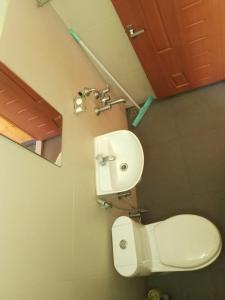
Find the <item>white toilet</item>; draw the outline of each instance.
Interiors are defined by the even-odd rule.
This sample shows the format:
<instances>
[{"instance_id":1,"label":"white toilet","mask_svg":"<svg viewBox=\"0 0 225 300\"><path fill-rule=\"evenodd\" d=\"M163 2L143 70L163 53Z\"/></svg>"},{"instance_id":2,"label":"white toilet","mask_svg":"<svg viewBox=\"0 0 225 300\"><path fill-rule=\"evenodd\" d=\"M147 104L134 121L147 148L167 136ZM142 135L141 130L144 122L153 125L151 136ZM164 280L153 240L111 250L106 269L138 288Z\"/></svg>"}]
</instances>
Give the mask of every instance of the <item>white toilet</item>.
<instances>
[{"instance_id":1,"label":"white toilet","mask_svg":"<svg viewBox=\"0 0 225 300\"><path fill-rule=\"evenodd\" d=\"M143 276L147 276L155 272L189 271L204 268L213 262L219 255L222 247L222 243L219 231L213 223L206 219L200 216L188 214L184 214L171 217L163 221L147 225L142 225L125 216L118 217L115 221L112 227L113 255L114 261L114 265L119 274L126 277Z\"/></svg>"}]
</instances>

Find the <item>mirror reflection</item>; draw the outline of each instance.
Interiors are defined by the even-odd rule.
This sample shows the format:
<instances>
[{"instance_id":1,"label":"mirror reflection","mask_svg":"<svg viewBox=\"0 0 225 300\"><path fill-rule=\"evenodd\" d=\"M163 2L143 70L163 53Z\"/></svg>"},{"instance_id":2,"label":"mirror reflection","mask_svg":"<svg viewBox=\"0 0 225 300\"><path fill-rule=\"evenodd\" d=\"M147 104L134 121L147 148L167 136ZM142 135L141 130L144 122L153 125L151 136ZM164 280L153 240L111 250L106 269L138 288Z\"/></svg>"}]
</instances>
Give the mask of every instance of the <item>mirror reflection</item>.
<instances>
[{"instance_id":1,"label":"mirror reflection","mask_svg":"<svg viewBox=\"0 0 225 300\"><path fill-rule=\"evenodd\" d=\"M0 62L0 134L19 144L25 148L61 167L62 126L62 115L57 111L30 87L8 68L4 64Z\"/></svg>"}]
</instances>

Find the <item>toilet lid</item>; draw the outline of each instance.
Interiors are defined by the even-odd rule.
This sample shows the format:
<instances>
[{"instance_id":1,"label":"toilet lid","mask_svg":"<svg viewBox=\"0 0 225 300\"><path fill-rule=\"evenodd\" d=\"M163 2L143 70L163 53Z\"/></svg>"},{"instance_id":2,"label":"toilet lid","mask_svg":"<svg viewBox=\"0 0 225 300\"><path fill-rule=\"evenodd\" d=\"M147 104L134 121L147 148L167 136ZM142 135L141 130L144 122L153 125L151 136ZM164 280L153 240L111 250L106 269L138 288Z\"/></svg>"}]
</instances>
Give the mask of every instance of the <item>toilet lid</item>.
<instances>
[{"instance_id":1,"label":"toilet lid","mask_svg":"<svg viewBox=\"0 0 225 300\"><path fill-rule=\"evenodd\" d=\"M194 215L178 215L165 220L157 224L154 229L154 233L159 255L160 260L163 264L176 267L189 268L200 266L208 262L217 254L221 247L221 240L219 232L215 225L208 220L202 217Z\"/></svg>"}]
</instances>

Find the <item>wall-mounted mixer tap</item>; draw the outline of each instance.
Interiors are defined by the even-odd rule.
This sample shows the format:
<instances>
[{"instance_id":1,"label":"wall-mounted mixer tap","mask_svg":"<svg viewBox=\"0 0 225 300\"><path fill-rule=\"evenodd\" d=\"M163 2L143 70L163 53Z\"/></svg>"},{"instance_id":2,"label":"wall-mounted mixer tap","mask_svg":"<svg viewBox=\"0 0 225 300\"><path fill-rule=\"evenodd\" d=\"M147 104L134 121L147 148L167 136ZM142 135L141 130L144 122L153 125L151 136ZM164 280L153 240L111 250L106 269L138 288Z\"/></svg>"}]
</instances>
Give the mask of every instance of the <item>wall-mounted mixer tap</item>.
<instances>
[{"instance_id":1,"label":"wall-mounted mixer tap","mask_svg":"<svg viewBox=\"0 0 225 300\"><path fill-rule=\"evenodd\" d=\"M103 105L107 105L109 103L110 99L111 99L109 95L105 96L102 98L100 100Z\"/></svg>"},{"instance_id":2,"label":"wall-mounted mixer tap","mask_svg":"<svg viewBox=\"0 0 225 300\"><path fill-rule=\"evenodd\" d=\"M126 103L126 100L122 98L121 99L117 99L110 102L105 103L105 105L101 107L97 108L95 108L95 112L97 116L101 114L100 113L105 111L111 109L112 106L118 104L122 103Z\"/></svg>"},{"instance_id":3,"label":"wall-mounted mixer tap","mask_svg":"<svg viewBox=\"0 0 225 300\"><path fill-rule=\"evenodd\" d=\"M97 98L101 104L101 106L100 107L96 107L95 110L96 115L100 115L100 113L110 109L114 105L127 102L126 101L126 100L122 98L120 99L111 100L110 95L109 96L110 89L108 85L107 87L99 90L95 88L90 88L86 87L81 91L78 94L78 96L74 97L74 108L76 113L79 113L85 111L85 107L83 103L86 97L89 97L92 93L96 100Z\"/></svg>"},{"instance_id":4,"label":"wall-mounted mixer tap","mask_svg":"<svg viewBox=\"0 0 225 300\"><path fill-rule=\"evenodd\" d=\"M94 96L97 100L99 96L99 90L98 90L95 88L89 88L85 87L82 91L81 93L85 96L87 96L87 97L91 95L93 93Z\"/></svg>"},{"instance_id":5,"label":"wall-mounted mixer tap","mask_svg":"<svg viewBox=\"0 0 225 300\"><path fill-rule=\"evenodd\" d=\"M108 85L106 88L99 90L99 99L101 100L107 97L109 97L109 95L107 95L110 91L110 89Z\"/></svg>"},{"instance_id":6,"label":"wall-mounted mixer tap","mask_svg":"<svg viewBox=\"0 0 225 300\"><path fill-rule=\"evenodd\" d=\"M122 98L121 99L117 99L112 101L109 103L111 106L122 103L126 103L126 100Z\"/></svg>"},{"instance_id":7,"label":"wall-mounted mixer tap","mask_svg":"<svg viewBox=\"0 0 225 300\"><path fill-rule=\"evenodd\" d=\"M89 88L85 87L80 93L87 97L91 95L92 93L96 99L100 99L102 102L102 99L104 99L108 97L111 97L106 94L110 92L110 88L107 86L108 87L99 90L95 88Z\"/></svg>"}]
</instances>

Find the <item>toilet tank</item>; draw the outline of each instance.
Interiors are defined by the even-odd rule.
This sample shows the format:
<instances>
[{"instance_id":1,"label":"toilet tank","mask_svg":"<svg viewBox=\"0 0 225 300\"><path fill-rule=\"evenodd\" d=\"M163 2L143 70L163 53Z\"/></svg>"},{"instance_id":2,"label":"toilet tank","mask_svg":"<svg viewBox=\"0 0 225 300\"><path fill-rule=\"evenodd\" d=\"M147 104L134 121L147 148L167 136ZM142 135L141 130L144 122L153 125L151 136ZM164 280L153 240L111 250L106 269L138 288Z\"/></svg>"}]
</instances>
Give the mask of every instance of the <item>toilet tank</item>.
<instances>
[{"instance_id":1,"label":"toilet tank","mask_svg":"<svg viewBox=\"0 0 225 300\"><path fill-rule=\"evenodd\" d=\"M122 216L117 218L113 224L112 228L112 232L113 252L114 265L116 269L119 274L126 277L143 276L149 275L151 272L151 255L149 247L148 238L145 226L133 221L132 219L126 216Z\"/></svg>"}]
</instances>

